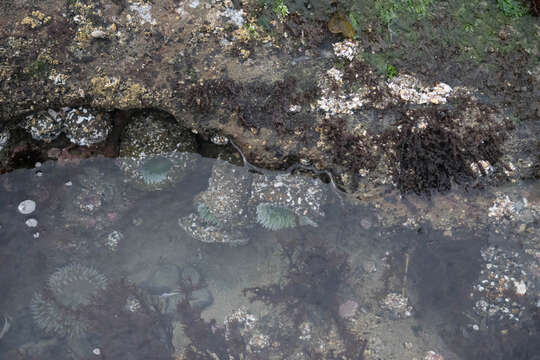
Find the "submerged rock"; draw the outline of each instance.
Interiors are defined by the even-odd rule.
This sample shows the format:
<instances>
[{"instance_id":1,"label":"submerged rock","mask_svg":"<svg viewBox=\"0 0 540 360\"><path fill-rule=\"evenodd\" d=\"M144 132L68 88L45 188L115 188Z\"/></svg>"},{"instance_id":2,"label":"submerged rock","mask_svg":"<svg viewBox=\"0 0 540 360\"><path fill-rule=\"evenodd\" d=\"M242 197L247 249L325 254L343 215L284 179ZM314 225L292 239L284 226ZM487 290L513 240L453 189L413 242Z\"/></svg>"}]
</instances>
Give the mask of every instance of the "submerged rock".
<instances>
[{"instance_id":1,"label":"submerged rock","mask_svg":"<svg viewBox=\"0 0 540 360\"><path fill-rule=\"evenodd\" d=\"M198 215L193 213L185 217L179 219L179 226L190 235L197 240L208 243L220 243L234 246L247 244L249 240L245 234L239 229L223 227L224 226L213 225L208 223Z\"/></svg>"},{"instance_id":2,"label":"submerged rock","mask_svg":"<svg viewBox=\"0 0 540 360\"><path fill-rule=\"evenodd\" d=\"M179 125L159 119L155 119L152 115L136 119L129 124L122 135L118 163L123 172L127 175L137 187L146 190L160 190L178 182L194 168L195 156L192 152L196 151L196 142L192 133Z\"/></svg>"},{"instance_id":3,"label":"submerged rock","mask_svg":"<svg viewBox=\"0 0 540 360\"><path fill-rule=\"evenodd\" d=\"M189 304L191 309L195 311L201 311L209 306L213 304L213 297L210 291L206 288L201 288L203 289L198 289L191 292L189 298Z\"/></svg>"},{"instance_id":4,"label":"submerged rock","mask_svg":"<svg viewBox=\"0 0 540 360\"><path fill-rule=\"evenodd\" d=\"M251 206L257 206L257 219L259 223L270 230L274 230L285 227L292 227L297 224L316 226L316 220L325 216L323 208L326 201L326 190L320 180L307 177L288 174L281 174L274 177L266 175L254 175L251 191L251 196L249 202ZM288 215L285 211L289 211Z\"/></svg>"},{"instance_id":5,"label":"submerged rock","mask_svg":"<svg viewBox=\"0 0 540 360\"><path fill-rule=\"evenodd\" d=\"M163 264L157 267L145 282L144 287L153 295L161 295L164 293L170 293L176 291L180 288L181 282L181 272L179 267L173 264Z\"/></svg>"},{"instance_id":6,"label":"submerged rock","mask_svg":"<svg viewBox=\"0 0 540 360\"><path fill-rule=\"evenodd\" d=\"M94 228L101 230L108 226L112 225L118 219L118 215L128 209L131 203L123 186L116 178L106 175L98 169L94 167L88 167L83 169L83 173L76 177L76 183L66 189L69 200L65 201L65 206L62 212L66 227L75 227Z\"/></svg>"},{"instance_id":7,"label":"submerged rock","mask_svg":"<svg viewBox=\"0 0 540 360\"><path fill-rule=\"evenodd\" d=\"M289 174L269 175L253 175L248 172L247 168L235 166L227 162L218 160L214 165L207 189L196 196L194 201L197 211L179 220L180 226L193 237L204 242L215 243L227 243L233 245L246 244L248 240L244 231L258 223L267 229L275 231L305 225L317 226L316 220L324 216L323 206L326 201L326 194L321 180Z\"/></svg>"},{"instance_id":8,"label":"submerged rock","mask_svg":"<svg viewBox=\"0 0 540 360\"><path fill-rule=\"evenodd\" d=\"M194 202L197 212L180 219L179 224L186 232L199 241L211 243L226 243L232 245L239 245L246 244L248 240L242 229L248 226L253 222L253 213L248 210L247 203L250 192L251 176L245 168L236 166L221 160L217 160L212 169L212 173L208 183L208 189L195 196Z\"/></svg>"},{"instance_id":9,"label":"submerged rock","mask_svg":"<svg viewBox=\"0 0 540 360\"><path fill-rule=\"evenodd\" d=\"M214 217L216 222L220 224L236 227L245 226L250 222L250 215L247 210L247 202L250 194L251 176L244 167L235 166L225 161L217 160L212 169L212 173L208 183L208 189L197 196L195 202L199 208L199 214L208 220ZM208 211L208 215L204 216L204 211ZM200 207L201 203L205 206Z\"/></svg>"}]
</instances>

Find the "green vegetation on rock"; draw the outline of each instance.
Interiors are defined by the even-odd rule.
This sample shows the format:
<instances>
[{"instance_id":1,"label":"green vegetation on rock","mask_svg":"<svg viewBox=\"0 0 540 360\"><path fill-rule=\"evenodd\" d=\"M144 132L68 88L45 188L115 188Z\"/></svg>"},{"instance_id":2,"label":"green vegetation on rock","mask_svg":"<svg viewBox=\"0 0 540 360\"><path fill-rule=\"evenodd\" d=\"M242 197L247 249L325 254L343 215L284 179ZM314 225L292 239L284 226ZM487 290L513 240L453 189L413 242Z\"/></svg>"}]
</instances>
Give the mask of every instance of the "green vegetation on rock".
<instances>
[{"instance_id":1,"label":"green vegetation on rock","mask_svg":"<svg viewBox=\"0 0 540 360\"><path fill-rule=\"evenodd\" d=\"M280 18L282 19L289 15L289 11L287 6L285 5L284 0L274 0L273 9L274 13Z\"/></svg>"},{"instance_id":2,"label":"green vegetation on rock","mask_svg":"<svg viewBox=\"0 0 540 360\"><path fill-rule=\"evenodd\" d=\"M397 69L391 64L387 64L386 69L386 74L389 80L390 79L391 79L398 75Z\"/></svg>"},{"instance_id":3,"label":"green vegetation on rock","mask_svg":"<svg viewBox=\"0 0 540 360\"><path fill-rule=\"evenodd\" d=\"M506 16L511 17L520 17L526 15L529 11L527 7L519 0L497 0L498 7Z\"/></svg>"},{"instance_id":4,"label":"green vegetation on rock","mask_svg":"<svg viewBox=\"0 0 540 360\"><path fill-rule=\"evenodd\" d=\"M24 73L31 77L35 79L38 79L47 76L50 67L48 62L39 58L33 62L24 69Z\"/></svg>"}]
</instances>

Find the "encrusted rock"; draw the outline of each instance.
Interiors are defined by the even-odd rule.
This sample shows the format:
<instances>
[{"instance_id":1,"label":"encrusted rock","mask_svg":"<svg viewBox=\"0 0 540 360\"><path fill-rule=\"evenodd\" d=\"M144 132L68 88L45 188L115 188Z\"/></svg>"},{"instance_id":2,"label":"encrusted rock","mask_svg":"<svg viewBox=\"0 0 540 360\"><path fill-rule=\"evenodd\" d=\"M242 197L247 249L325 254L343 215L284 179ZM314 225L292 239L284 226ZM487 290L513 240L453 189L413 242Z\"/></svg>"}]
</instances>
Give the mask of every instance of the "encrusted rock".
<instances>
[{"instance_id":1,"label":"encrusted rock","mask_svg":"<svg viewBox=\"0 0 540 360\"><path fill-rule=\"evenodd\" d=\"M76 177L77 183L66 189L68 198L66 205L62 212L65 222L66 227L72 226L89 228L102 229L118 220L119 214L129 208L130 202L124 189L120 183L113 177L108 177L98 169L93 167L88 167L83 169L83 173Z\"/></svg>"},{"instance_id":2,"label":"encrusted rock","mask_svg":"<svg viewBox=\"0 0 540 360\"><path fill-rule=\"evenodd\" d=\"M122 135L118 163L123 172L131 178L136 186L145 190L159 190L167 187L179 181L194 168L195 160L196 141L192 133L178 124L160 119L150 115L134 119L126 128Z\"/></svg>"},{"instance_id":3,"label":"encrusted rock","mask_svg":"<svg viewBox=\"0 0 540 360\"><path fill-rule=\"evenodd\" d=\"M259 175L254 175L251 191L250 205L256 206L262 203L268 203L276 206L283 207L292 211L298 216L305 217L313 222L325 215L323 207L326 201L326 190L320 180L304 176L288 174L282 174L271 177L267 175Z\"/></svg>"},{"instance_id":4,"label":"encrusted rock","mask_svg":"<svg viewBox=\"0 0 540 360\"><path fill-rule=\"evenodd\" d=\"M249 240L241 230L211 224L207 222L198 215L192 213L186 217L178 219L180 227L190 235L197 240L208 243L220 243L234 246L247 244Z\"/></svg>"},{"instance_id":5,"label":"encrusted rock","mask_svg":"<svg viewBox=\"0 0 540 360\"><path fill-rule=\"evenodd\" d=\"M389 311L393 316L400 318L407 317L411 316L412 307L408 303L408 298L401 295L397 293L390 293L382 300L381 305L382 308Z\"/></svg>"},{"instance_id":6,"label":"encrusted rock","mask_svg":"<svg viewBox=\"0 0 540 360\"><path fill-rule=\"evenodd\" d=\"M450 86L444 83L439 83L431 88L426 87L421 84L419 80L410 75L404 74L394 77L388 84L390 91L393 95L400 98L405 101L420 104L426 104L430 103L435 104L443 104L447 102L447 97L450 96L453 90Z\"/></svg>"},{"instance_id":7,"label":"encrusted rock","mask_svg":"<svg viewBox=\"0 0 540 360\"><path fill-rule=\"evenodd\" d=\"M225 161L217 160L213 167L211 176L209 182L208 189L197 196L196 203L205 205L208 210L216 219L219 223L231 226L242 226L247 225L250 221L247 209L247 201L249 197L251 181L251 176L244 167L235 166Z\"/></svg>"},{"instance_id":8,"label":"encrusted rock","mask_svg":"<svg viewBox=\"0 0 540 360\"><path fill-rule=\"evenodd\" d=\"M110 114L89 109L82 107L72 109L67 112L65 123L65 129L66 135L72 143L83 146L88 146L104 142L112 129L112 124Z\"/></svg>"},{"instance_id":9,"label":"encrusted rock","mask_svg":"<svg viewBox=\"0 0 540 360\"><path fill-rule=\"evenodd\" d=\"M57 138L64 129L65 125L64 120L65 115L63 110L57 111L49 108L47 111L41 111L27 116L21 125L25 129L30 133L33 139L42 141L49 142Z\"/></svg>"},{"instance_id":10,"label":"encrusted rock","mask_svg":"<svg viewBox=\"0 0 540 360\"><path fill-rule=\"evenodd\" d=\"M527 311L530 306L526 303L534 304L534 296L530 298L527 292L527 284L531 282L530 278L521 253L517 251L504 250L493 246L489 246L481 250L481 254L483 261L479 275L470 295L474 303L474 312L479 315L480 319L487 316L494 321L499 323L503 327L509 324L514 325L521 321L524 317L529 317L532 315Z\"/></svg>"}]
</instances>

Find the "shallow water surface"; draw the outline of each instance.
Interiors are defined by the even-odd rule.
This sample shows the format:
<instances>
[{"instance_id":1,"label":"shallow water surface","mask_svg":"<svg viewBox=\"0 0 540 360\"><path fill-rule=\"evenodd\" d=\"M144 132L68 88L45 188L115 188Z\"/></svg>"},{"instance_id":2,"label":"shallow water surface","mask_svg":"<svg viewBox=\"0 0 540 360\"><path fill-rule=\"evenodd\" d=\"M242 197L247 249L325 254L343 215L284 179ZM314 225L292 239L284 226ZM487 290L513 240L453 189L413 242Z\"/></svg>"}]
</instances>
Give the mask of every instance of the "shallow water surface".
<instances>
[{"instance_id":1,"label":"shallow water surface","mask_svg":"<svg viewBox=\"0 0 540 360\"><path fill-rule=\"evenodd\" d=\"M332 186L303 174L258 173L223 162L194 155L194 170L170 186L154 191L138 186L117 167L119 160L96 159L66 164L47 162L37 168L13 171L0 177L0 322L0 359L439 359L532 359L540 353L538 338L538 242L533 228L538 225L538 184L492 192L435 195L429 200L389 194L358 204ZM36 210L23 215L18 207L25 199L35 202ZM170 167L161 162L150 170L157 172ZM160 182L156 175L148 183Z\"/></svg>"}]
</instances>

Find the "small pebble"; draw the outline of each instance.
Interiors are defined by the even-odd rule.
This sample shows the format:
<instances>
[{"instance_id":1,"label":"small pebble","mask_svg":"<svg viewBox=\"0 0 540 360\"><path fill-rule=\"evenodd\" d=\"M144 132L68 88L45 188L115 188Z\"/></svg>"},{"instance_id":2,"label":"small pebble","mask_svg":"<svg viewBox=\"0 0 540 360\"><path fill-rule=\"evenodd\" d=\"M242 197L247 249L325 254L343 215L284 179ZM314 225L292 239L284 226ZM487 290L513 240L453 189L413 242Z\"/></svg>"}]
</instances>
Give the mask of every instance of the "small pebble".
<instances>
[{"instance_id":1,"label":"small pebble","mask_svg":"<svg viewBox=\"0 0 540 360\"><path fill-rule=\"evenodd\" d=\"M224 145L228 144L229 140L227 137L220 135L215 135L210 138L211 142L217 145Z\"/></svg>"},{"instance_id":2,"label":"small pebble","mask_svg":"<svg viewBox=\"0 0 540 360\"><path fill-rule=\"evenodd\" d=\"M106 33L104 31L100 30L95 30L91 32L91 36L96 39L103 39L107 37Z\"/></svg>"},{"instance_id":3,"label":"small pebble","mask_svg":"<svg viewBox=\"0 0 540 360\"><path fill-rule=\"evenodd\" d=\"M364 271L368 273L372 273L377 271L376 266L376 264L372 261L367 261L362 264L362 266Z\"/></svg>"},{"instance_id":4,"label":"small pebble","mask_svg":"<svg viewBox=\"0 0 540 360\"><path fill-rule=\"evenodd\" d=\"M365 230L369 230L372 226L372 225L371 221L365 218L364 218L360 220L360 224Z\"/></svg>"},{"instance_id":5,"label":"small pebble","mask_svg":"<svg viewBox=\"0 0 540 360\"><path fill-rule=\"evenodd\" d=\"M25 224L29 227L33 228L36 227L37 227L38 223L39 222L35 219L33 218L29 218L31 219L26 220Z\"/></svg>"},{"instance_id":6,"label":"small pebble","mask_svg":"<svg viewBox=\"0 0 540 360\"><path fill-rule=\"evenodd\" d=\"M517 295L521 296L525 295L527 291L527 287L524 281L522 280L518 281L514 281L515 291Z\"/></svg>"},{"instance_id":7,"label":"small pebble","mask_svg":"<svg viewBox=\"0 0 540 360\"><path fill-rule=\"evenodd\" d=\"M18 211L22 214L26 215L30 214L34 212L36 208L36 203L32 200L23 200L18 206Z\"/></svg>"},{"instance_id":8,"label":"small pebble","mask_svg":"<svg viewBox=\"0 0 540 360\"><path fill-rule=\"evenodd\" d=\"M92 351L93 354L97 356L101 355L101 350L98 348L94 348Z\"/></svg>"},{"instance_id":9,"label":"small pebble","mask_svg":"<svg viewBox=\"0 0 540 360\"><path fill-rule=\"evenodd\" d=\"M357 302L352 300L348 300L340 305L338 311L339 315L343 318L349 318L354 316L358 308L358 304Z\"/></svg>"},{"instance_id":10,"label":"small pebble","mask_svg":"<svg viewBox=\"0 0 540 360\"><path fill-rule=\"evenodd\" d=\"M74 184L70 181L66 182L65 185L69 187L73 185Z\"/></svg>"},{"instance_id":11,"label":"small pebble","mask_svg":"<svg viewBox=\"0 0 540 360\"><path fill-rule=\"evenodd\" d=\"M301 158L299 161L301 165L306 166L307 166L311 165L311 161L310 160L305 158Z\"/></svg>"}]
</instances>

